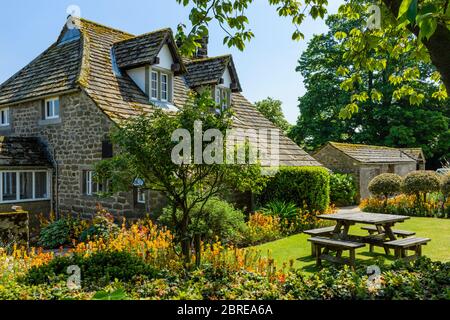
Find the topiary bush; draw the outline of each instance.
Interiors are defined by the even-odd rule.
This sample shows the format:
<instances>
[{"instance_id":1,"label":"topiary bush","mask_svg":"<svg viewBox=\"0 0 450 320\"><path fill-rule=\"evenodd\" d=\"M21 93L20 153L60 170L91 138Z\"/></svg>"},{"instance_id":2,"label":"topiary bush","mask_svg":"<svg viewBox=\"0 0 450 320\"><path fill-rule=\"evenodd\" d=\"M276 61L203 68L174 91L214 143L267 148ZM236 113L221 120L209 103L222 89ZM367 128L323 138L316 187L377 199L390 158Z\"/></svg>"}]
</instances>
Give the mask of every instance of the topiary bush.
<instances>
[{"instance_id":1,"label":"topiary bush","mask_svg":"<svg viewBox=\"0 0 450 320\"><path fill-rule=\"evenodd\" d=\"M399 175L390 173L386 173L379 175L370 181L368 188L371 193L378 196L383 196L387 199L390 196L400 193L401 191L403 180Z\"/></svg>"},{"instance_id":2,"label":"topiary bush","mask_svg":"<svg viewBox=\"0 0 450 320\"><path fill-rule=\"evenodd\" d=\"M402 187L403 192L410 195L416 195L416 200L420 201L422 197L425 203L426 199L428 193L439 192L441 187L441 180L437 173L433 171L416 171L408 174L405 178Z\"/></svg>"},{"instance_id":3,"label":"topiary bush","mask_svg":"<svg viewBox=\"0 0 450 320\"><path fill-rule=\"evenodd\" d=\"M348 174L338 174L334 173L336 174L331 174L330 179L330 197L331 203L337 206L350 206L356 204L356 199L357 191L355 182L353 176Z\"/></svg>"},{"instance_id":4,"label":"topiary bush","mask_svg":"<svg viewBox=\"0 0 450 320\"><path fill-rule=\"evenodd\" d=\"M312 213L317 211L322 212L326 211L330 203L330 174L326 169L318 167L281 167L277 174L269 180L265 189L259 197L259 201L262 206L272 201L277 201L291 202L302 208L305 204Z\"/></svg>"}]
</instances>

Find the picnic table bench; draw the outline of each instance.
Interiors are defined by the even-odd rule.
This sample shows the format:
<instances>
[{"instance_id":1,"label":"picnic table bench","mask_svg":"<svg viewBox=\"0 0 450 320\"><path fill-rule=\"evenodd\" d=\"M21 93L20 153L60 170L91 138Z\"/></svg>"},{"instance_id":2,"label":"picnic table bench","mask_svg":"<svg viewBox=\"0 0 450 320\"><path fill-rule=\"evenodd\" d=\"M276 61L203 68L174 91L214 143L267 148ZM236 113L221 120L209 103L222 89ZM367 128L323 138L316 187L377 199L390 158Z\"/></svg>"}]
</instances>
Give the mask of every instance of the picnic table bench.
<instances>
[{"instance_id":1,"label":"picnic table bench","mask_svg":"<svg viewBox=\"0 0 450 320\"><path fill-rule=\"evenodd\" d=\"M341 240L338 240L322 237L315 237L308 239L314 246L314 248L317 266L321 266L322 260L326 260L335 263L348 264L353 267L355 266L355 250L366 245L363 243ZM350 253L350 258L342 258L342 252L348 250ZM329 255L329 251L336 251L336 256ZM322 248L324 250L322 253Z\"/></svg>"},{"instance_id":2,"label":"picnic table bench","mask_svg":"<svg viewBox=\"0 0 450 320\"><path fill-rule=\"evenodd\" d=\"M391 241L385 243L386 246L394 249L396 258L405 260L407 261L415 259L422 255L422 246L427 244L432 239L426 238L411 237L413 238L408 238ZM416 252L415 254L410 256L406 255L408 250Z\"/></svg>"},{"instance_id":3,"label":"picnic table bench","mask_svg":"<svg viewBox=\"0 0 450 320\"><path fill-rule=\"evenodd\" d=\"M413 236L417 233L411 231L399 230L392 230L393 234L396 236L403 238ZM380 228L376 226L365 226L360 229L368 231L370 235L382 234L383 231L378 229ZM380 244L380 241L370 241L373 239L378 239L375 237L366 237L366 242L370 244L369 252L374 252L374 247L378 245L379 246L384 246L385 245L381 243L381 245Z\"/></svg>"}]
</instances>

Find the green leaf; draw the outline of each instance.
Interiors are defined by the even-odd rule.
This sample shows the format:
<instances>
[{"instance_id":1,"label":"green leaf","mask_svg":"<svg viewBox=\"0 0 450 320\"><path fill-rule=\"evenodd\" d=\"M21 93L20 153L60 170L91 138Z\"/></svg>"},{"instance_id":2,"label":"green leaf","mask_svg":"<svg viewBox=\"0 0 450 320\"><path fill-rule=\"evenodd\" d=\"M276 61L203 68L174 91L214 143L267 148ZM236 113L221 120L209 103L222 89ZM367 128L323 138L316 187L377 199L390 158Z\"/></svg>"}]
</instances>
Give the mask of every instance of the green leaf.
<instances>
[{"instance_id":1,"label":"green leaf","mask_svg":"<svg viewBox=\"0 0 450 320\"><path fill-rule=\"evenodd\" d=\"M433 18L428 18L420 21L419 26L420 30L419 37L421 40L425 38L429 40L436 30L437 26L437 20Z\"/></svg>"}]
</instances>

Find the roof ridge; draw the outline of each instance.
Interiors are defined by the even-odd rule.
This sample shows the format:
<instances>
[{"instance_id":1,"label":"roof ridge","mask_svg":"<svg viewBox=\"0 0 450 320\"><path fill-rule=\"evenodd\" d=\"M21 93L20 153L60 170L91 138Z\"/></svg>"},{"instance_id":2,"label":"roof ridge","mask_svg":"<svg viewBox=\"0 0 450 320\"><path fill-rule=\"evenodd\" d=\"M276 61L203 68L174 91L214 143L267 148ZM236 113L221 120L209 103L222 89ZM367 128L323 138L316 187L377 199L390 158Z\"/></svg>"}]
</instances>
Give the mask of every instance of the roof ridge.
<instances>
[{"instance_id":1,"label":"roof ridge","mask_svg":"<svg viewBox=\"0 0 450 320\"><path fill-rule=\"evenodd\" d=\"M94 21L83 18L78 18L81 22L86 23L93 24L100 27L111 30L116 32L121 33L125 35L135 37L135 35L124 31L119 29L108 26Z\"/></svg>"},{"instance_id":2,"label":"roof ridge","mask_svg":"<svg viewBox=\"0 0 450 320\"><path fill-rule=\"evenodd\" d=\"M328 142L331 144L337 146L335 145L339 145L343 146L346 145L351 146L368 147L375 148L384 149L399 150L403 148L399 148L384 146L374 145L364 144L348 143L342 142L344 143L338 142Z\"/></svg>"},{"instance_id":3,"label":"roof ridge","mask_svg":"<svg viewBox=\"0 0 450 320\"><path fill-rule=\"evenodd\" d=\"M135 36L129 39L125 39L114 43L114 45L119 44L123 42L125 42L136 39L151 35L159 32L168 31L172 33L173 32L171 28L169 27L165 28L164 28L149 32Z\"/></svg>"},{"instance_id":4,"label":"roof ridge","mask_svg":"<svg viewBox=\"0 0 450 320\"><path fill-rule=\"evenodd\" d=\"M210 60L218 59L223 58L232 58L232 54L223 54L225 55L221 55L212 57L200 58L194 59L190 59L188 63L187 61L187 64L203 62Z\"/></svg>"}]
</instances>

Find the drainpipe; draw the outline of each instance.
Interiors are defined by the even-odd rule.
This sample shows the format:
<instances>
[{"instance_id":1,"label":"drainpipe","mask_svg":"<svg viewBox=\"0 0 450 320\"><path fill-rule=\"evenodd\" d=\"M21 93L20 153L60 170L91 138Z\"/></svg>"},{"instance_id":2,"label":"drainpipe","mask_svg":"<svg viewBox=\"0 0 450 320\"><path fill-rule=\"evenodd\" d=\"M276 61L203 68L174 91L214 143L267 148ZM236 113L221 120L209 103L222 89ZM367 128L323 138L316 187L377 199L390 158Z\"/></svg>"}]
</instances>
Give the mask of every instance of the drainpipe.
<instances>
[{"instance_id":1,"label":"drainpipe","mask_svg":"<svg viewBox=\"0 0 450 320\"><path fill-rule=\"evenodd\" d=\"M54 186L55 191L54 193L55 201L55 205L53 208L53 202L51 199L51 210L54 210L55 216L58 220L59 218L59 190L59 167L58 162L56 159L56 147L52 147L48 146L48 148L52 150L51 155L52 153L52 162L55 169L55 183L51 185ZM53 180L53 175L52 178Z\"/></svg>"}]
</instances>

